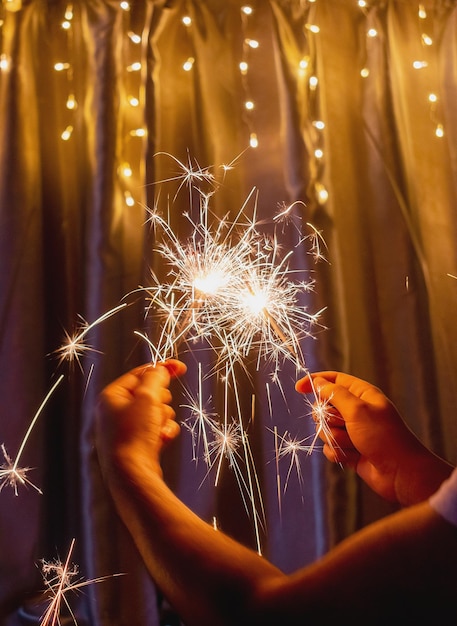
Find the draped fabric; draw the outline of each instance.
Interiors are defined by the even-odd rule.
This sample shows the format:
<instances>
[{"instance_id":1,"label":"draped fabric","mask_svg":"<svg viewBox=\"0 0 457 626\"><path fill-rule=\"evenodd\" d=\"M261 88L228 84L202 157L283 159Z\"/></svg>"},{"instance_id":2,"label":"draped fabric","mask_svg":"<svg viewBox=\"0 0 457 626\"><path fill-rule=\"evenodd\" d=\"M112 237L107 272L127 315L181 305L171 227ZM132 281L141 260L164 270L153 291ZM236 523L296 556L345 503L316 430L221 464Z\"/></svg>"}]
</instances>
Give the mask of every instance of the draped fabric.
<instances>
[{"instance_id":1,"label":"draped fabric","mask_svg":"<svg viewBox=\"0 0 457 626\"><path fill-rule=\"evenodd\" d=\"M348 0L252 0L250 13L239 0L113 1L3 0L0 33L0 360L2 470L12 466L31 421L53 384L58 384L35 423L17 464L43 493L18 481L16 493L5 474L0 491L0 618L5 626L39 623L46 606L41 562L64 561L74 538L72 559L86 580L120 573L67 598L80 626L158 625L176 619L148 576L128 534L117 519L99 472L92 436L97 394L109 380L151 357L146 344L135 332L157 332L145 316L145 296L138 288L151 280L151 270L163 281L168 271L157 249L158 234L150 219L155 207L165 207L172 230L181 239L191 235L188 188L181 176L184 170L216 172L221 184L209 198L212 215L234 219L248 198L246 213L254 211L265 232L273 232L274 216L295 201L292 228L283 227L281 246L294 250L294 266L317 280L315 289L302 304L313 312L325 307L320 330L302 345L308 369L341 369L377 384L397 405L408 424L433 450L455 463L457 450L455 410L457 357L454 316L457 309L457 126L456 1L374 0L366 4ZM295 368L286 362L281 373L282 389L270 383L268 370L251 366L240 384L242 409L250 415L252 389L256 399L248 430L266 515L256 541L253 516L227 463L217 487L204 462L193 458L192 435L186 427L164 461L167 479L174 490L201 516L256 549L287 572L313 561L343 537L392 509L365 489L351 472L329 466L317 451L277 460L274 431L303 443L314 431L307 404L294 392ZM124 302L129 305L87 331L85 352L73 364L55 354L64 340ZM184 389L175 385L178 419L187 420L186 404L199 385L197 358L189 351L182 355L189 367ZM309 240L294 228L298 222L305 233L308 222L324 237L326 261L316 264L309 253ZM225 402L221 381L213 377L204 382L204 397L218 408Z\"/></svg>"}]
</instances>

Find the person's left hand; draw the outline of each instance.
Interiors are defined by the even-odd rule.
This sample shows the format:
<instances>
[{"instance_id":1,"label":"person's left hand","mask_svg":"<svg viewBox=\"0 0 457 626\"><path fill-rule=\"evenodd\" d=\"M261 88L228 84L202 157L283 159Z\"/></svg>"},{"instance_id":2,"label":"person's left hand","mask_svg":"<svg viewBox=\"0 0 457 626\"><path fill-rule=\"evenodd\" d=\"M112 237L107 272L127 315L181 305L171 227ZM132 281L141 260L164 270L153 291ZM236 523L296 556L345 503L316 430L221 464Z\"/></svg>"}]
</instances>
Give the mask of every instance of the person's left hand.
<instances>
[{"instance_id":1,"label":"person's left hand","mask_svg":"<svg viewBox=\"0 0 457 626\"><path fill-rule=\"evenodd\" d=\"M138 367L123 375L108 385L100 395L98 409L96 433L96 443L102 468L106 471L114 466L122 466L128 463L151 467L156 473L161 473L159 460L161 451L165 443L175 438L179 432L179 426L175 421L175 413L170 404L173 399L168 388L172 378L183 375L186 370L185 364L177 360L170 360L155 366L145 365Z\"/></svg>"}]
</instances>

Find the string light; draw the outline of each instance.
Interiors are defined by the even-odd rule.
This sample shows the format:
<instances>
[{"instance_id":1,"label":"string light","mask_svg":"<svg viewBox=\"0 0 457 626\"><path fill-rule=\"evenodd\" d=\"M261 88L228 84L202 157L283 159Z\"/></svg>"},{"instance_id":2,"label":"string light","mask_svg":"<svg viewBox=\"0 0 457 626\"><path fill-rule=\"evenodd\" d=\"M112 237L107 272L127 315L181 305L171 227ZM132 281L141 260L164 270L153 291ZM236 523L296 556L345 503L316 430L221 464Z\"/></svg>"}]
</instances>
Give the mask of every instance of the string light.
<instances>
[{"instance_id":1,"label":"string light","mask_svg":"<svg viewBox=\"0 0 457 626\"><path fill-rule=\"evenodd\" d=\"M61 133L61 137L63 141L68 141L71 137L73 130L73 126L69 125L65 128L65 130Z\"/></svg>"},{"instance_id":2,"label":"string light","mask_svg":"<svg viewBox=\"0 0 457 626\"><path fill-rule=\"evenodd\" d=\"M60 72L61 72L70 68L70 63L58 62L54 64L54 67L55 71Z\"/></svg>"},{"instance_id":3,"label":"string light","mask_svg":"<svg viewBox=\"0 0 457 626\"><path fill-rule=\"evenodd\" d=\"M77 103L74 94L70 93L67 98L66 104L66 108L69 110L75 110L77 106Z\"/></svg>"},{"instance_id":4,"label":"string light","mask_svg":"<svg viewBox=\"0 0 457 626\"><path fill-rule=\"evenodd\" d=\"M317 76L313 75L314 76L310 76L309 81L309 86L311 90L315 90L317 87L319 82Z\"/></svg>"},{"instance_id":5,"label":"string light","mask_svg":"<svg viewBox=\"0 0 457 626\"><path fill-rule=\"evenodd\" d=\"M140 44L141 42L141 36L137 34L132 31L129 31L128 34L129 39L135 44Z\"/></svg>"},{"instance_id":6,"label":"string light","mask_svg":"<svg viewBox=\"0 0 457 626\"><path fill-rule=\"evenodd\" d=\"M144 137L148 134L147 133L146 129L142 128L137 128L130 131L130 135L133 137Z\"/></svg>"},{"instance_id":7,"label":"string light","mask_svg":"<svg viewBox=\"0 0 457 626\"><path fill-rule=\"evenodd\" d=\"M253 39L245 39L246 44L251 48L253 49L257 49L259 47L259 43L257 40Z\"/></svg>"},{"instance_id":8,"label":"string light","mask_svg":"<svg viewBox=\"0 0 457 626\"><path fill-rule=\"evenodd\" d=\"M1 71L5 71L9 70L10 66L10 62L8 56L5 54L3 52L0 56L0 69Z\"/></svg>"},{"instance_id":9,"label":"string light","mask_svg":"<svg viewBox=\"0 0 457 626\"><path fill-rule=\"evenodd\" d=\"M183 67L183 69L187 72L191 70L192 70L195 61L194 57L190 57L184 62Z\"/></svg>"},{"instance_id":10,"label":"string light","mask_svg":"<svg viewBox=\"0 0 457 626\"><path fill-rule=\"evenodd\" d=\"M244 105L244 110L247 114L244 118L249 130L249 144L251 148L257 148L259 144L257 133L252 129L252 112L255 108L254 100L250 97L250 93L248 76L249 68L248 57L251 51L256 51L260 45L259 41L246 35L249 25L249 20L254 13L253 7L247 4L241 6L241 19L243 34L243 40L242 57L239 63L239 68L241 76L241 84L245 94Z\"/></svg>"}]
</instances>

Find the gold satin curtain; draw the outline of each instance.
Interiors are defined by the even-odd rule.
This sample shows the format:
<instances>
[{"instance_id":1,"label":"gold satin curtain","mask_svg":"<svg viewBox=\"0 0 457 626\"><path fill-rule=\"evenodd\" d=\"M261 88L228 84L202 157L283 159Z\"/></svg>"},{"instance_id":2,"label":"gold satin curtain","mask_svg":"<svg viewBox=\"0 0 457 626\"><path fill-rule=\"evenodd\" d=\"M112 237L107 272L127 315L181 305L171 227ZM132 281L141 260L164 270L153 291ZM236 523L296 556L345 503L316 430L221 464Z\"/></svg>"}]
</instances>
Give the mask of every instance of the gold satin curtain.
<instances>
[{"instance_id":1,"label":"gold satin curtain","mask_svg":"<svg viewBox=\"0 0 457 626\"><path fill-rule=\"evenodd\" d=\"M0 492L0 615L5 626L39 622L43 608L34 597L44 586L36 562L64 556L72 538L77 538L74 559L87 579L123 571L129 575L86 588L85 594L71 600L80 626L156 625L165 609L122 527L118 524L99 475L91 438L96 396L102 385L146 357L133 331L145 327L141 300L94 329L90 337L91 352L72 368L51 355L82 318L93 321L148 279L151 264L160 275L160 261L151 252L155 244L146 209L157 201L160 181L174 174L172 161L165 152L187 163L190 157L203 166L226 164L241 155L213 201L218 215L238 211L253 186L259 189L258 216L270 220L283 202L302 201L301 218L321 231L326 241L328 262L315 266L303 255L318 279L312 309L325 306L325 331L304 347L309 368L342 369L376 383L394 400L412 429L439 453L455 463L457 450L456 390L457 234L457 8L455 0L314 0L223 0L119 1L2 0L0 28L0 441L13 456L41 400L60 372L65 378L37 423L22 458L43 495L20 486L18 497L7 484ZM292 480L284 499L281 517L278 513L271 437L260 426L254 435L267 511L264 553L287 572L311 561L348 533L391 509L364 489L350 472L328 466L317 453L303 460L303 484ZM191 462L189 437L185 432L166 465L172 485L191 507L208 519L217 512L223 529L252 544L249 527L230 488L213 489ZM305 406L290 392L289 409L277 418L284 431ZM309 420L295 418L296 435L311 434ZM183 207L178 202L172 228L181 233ZM255 423L270 426L265 413Z\"/></svg>"}]
</instances>

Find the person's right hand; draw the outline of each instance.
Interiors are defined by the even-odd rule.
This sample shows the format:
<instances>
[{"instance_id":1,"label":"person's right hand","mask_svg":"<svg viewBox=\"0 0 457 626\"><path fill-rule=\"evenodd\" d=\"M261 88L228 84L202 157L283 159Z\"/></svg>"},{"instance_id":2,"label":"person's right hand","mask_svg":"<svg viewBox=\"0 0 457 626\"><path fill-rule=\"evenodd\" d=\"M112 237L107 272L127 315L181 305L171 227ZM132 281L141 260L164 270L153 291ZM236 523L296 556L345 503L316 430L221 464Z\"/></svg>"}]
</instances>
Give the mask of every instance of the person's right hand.
<instances>
[{"instance_id":1,"label":"person's right hand","mask_svg":"<svg viewBox=\"0 0 457 626\"><path fill-rule=\"evenodd\" d=\"M432 494L452 470L451 466L428 450L409 429L390 400L376 387L363 380L344 373L328 371L311 374L296 382L296 390L302 393L317 392L319 400L329 404L326 428L319 431L319 435L324 441L323 453L329 460L354 469L361 478L376 492L385 499L407 505L424 500Z\"/></svg>"}]
</instances>

